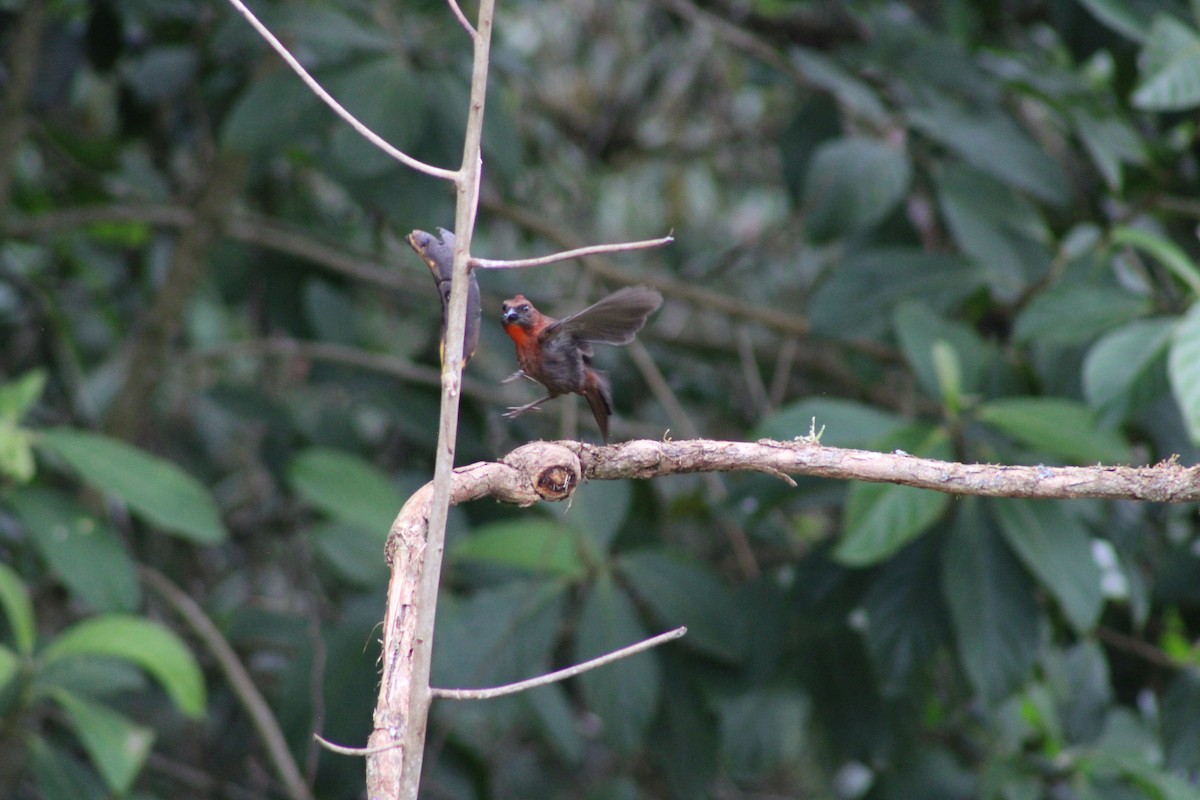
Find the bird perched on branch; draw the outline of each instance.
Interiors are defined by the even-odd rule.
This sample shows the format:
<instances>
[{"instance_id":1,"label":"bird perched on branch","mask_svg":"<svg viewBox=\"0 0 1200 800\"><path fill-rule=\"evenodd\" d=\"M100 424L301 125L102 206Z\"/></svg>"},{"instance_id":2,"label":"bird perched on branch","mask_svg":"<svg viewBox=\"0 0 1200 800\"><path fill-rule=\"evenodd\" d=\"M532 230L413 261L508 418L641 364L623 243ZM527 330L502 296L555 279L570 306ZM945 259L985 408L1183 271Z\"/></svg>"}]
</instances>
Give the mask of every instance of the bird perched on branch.
<instances>
[{"instance_id":1,"label":"bird perched on branch","mask_svg":"<svg viewBox=\"0 0 1200 800\"><path fill-rule=\"evenodd\" d=\"M563 394L573 393L582 395L587 401L605 442L608 435L608 420L613 411L611 389L604 373L592 368L594 343L624 345L631 342L650 314L661 306L662 298L660 293L645 286L622 288L579 312L558 320L543 315L521 294L502 303L502 326L515 345L519 370L504 382L525 376L541 384L550 392L546 397L523 406L509 408L505 416L515 417Z\"/></svg>"},{"instance_id":2,"label":"bird perched on branch","mask_svg":"<svg viewBox=\"0 0 1200 800\"><path fill-rule=\"evenodd\" d=\"M427 265L436 283L442 307L441 333L439 354L444 363L447 316L453 270L453 257L456 240L454 234L442 228L438 228L440 239L425 231L415 230L407 236L406 240ZM469 362L478 345L481 315L480 291L473 268L468 270L467 314L465 322L463 348L463 365Z\"/></svg>"}]
</instances>

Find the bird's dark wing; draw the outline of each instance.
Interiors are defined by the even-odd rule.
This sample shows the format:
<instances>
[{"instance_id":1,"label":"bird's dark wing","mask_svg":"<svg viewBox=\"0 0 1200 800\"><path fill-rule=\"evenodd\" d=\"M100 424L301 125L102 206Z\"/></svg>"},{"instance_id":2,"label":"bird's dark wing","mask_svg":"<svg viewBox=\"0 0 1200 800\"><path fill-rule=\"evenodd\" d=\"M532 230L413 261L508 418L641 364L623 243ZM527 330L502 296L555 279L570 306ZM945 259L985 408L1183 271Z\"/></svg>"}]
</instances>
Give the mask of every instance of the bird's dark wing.
<instances>
[{"instance_id":1,"label":"bird's dark wing","mask_svg":"<svg viewBox=\"0 0 1200 800\"><path fill-rule=\"evenodd\" d=\"M628 344L644 325L648 316L663 304L660 292L643 286L622 288L587 308L548 325L539 336L544 341L563 334L572 334L579 340L616 345Z\"/></svg>"}]
</instances>

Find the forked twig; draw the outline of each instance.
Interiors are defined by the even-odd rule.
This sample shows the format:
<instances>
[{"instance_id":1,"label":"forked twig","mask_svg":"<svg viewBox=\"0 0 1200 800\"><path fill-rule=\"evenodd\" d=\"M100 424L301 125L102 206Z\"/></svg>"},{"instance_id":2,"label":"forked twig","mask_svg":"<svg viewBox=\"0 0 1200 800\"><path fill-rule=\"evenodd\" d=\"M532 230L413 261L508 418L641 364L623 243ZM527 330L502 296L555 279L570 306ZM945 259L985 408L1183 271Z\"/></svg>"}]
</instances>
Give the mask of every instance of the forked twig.
<instances>
[{"instance_id":1,"label":"forked twig","mask_svg":"<svg viewBox=\"0 0 1200 800\"><path fill-rule=\"evenodd\" d=\"M438 698L461 700L478 700L494 698L538 687L566 679L596 668L633 655L661 644L684 636L688 630L682 626L653 637L576 665L522 681L495 687L479 689L431 689L432 695Z\"/></svg>"}]
</instances>

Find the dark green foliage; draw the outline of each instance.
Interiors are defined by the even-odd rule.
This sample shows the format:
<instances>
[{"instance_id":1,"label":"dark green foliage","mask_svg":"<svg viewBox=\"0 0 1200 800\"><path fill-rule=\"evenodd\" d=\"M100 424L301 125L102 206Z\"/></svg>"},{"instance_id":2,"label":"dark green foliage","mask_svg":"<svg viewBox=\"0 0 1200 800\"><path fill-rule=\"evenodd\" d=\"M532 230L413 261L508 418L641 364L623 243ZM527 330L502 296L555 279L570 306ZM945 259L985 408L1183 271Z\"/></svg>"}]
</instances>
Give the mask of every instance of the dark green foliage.
<instances>
[{"instance_id":1,"label":"dark green foliage","mask_svg":"<svg viewBox=\"0 0 1200 800\"><path fill-rule=\"evenodd\" d=\"M583 436L572 398L510 422L499 413L533 397L527 382L499 385L516 363L496 320L500 299L520 292L554 315L629 283L660 284L667 302L640 337L686 420L624 350L597 352L617 397L613 438L819 438L822 444L981 464L1084 465L1200 460L1200 149L1200 24L1194 3L1100 0L1021 3L749 2L662 3L500 2L488 98L477 257L502 258L675 232L671 247L533 270L476 271L484 307L480 346L465 375L458 463L496 459L529 439ZM222 2L26 2L0 9L0 615L0 798L284 796L259 735L210 653L145 577L146 566L183 588L234 646L321 799L361 796L362 762L313 750L312 732L360 746L369 734L387 576L382 544L403 501L432 475L441 301L403 236L452 224L453 189L400 167L339 121ZM519 798L1195 798L1200 784L1200 539L1194 506L966 498L891 485L734 475L584 483L567 506L515 510L484 501L452 510L434 652L435 685L478 688L530 677L686 624L688 637L561 684L487 702L435 702L425 763L426 796L473 800ZM394 145L440 167L458 165L467 106L470 45L443 1L255 3L254 7L338 100ZM205 238L197 203L219 180L233 180ZM32 41L37 70L25 85L14 59Z\"/></svg>"}]
</instances>

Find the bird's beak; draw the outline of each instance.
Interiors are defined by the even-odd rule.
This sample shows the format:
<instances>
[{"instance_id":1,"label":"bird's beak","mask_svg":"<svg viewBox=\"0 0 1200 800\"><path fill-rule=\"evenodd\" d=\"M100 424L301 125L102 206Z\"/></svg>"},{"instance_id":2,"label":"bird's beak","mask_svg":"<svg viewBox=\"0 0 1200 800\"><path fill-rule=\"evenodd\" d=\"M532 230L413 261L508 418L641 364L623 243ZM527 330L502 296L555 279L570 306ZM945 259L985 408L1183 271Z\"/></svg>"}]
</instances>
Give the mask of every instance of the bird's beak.
<instances>
[{"instance_id":1,"label":"bird's beak","mask_svg":"<svg viewBox=\"0 0 1200 800\"><path fill-rule=\"evenodd\" d=\"M511 323L516 321L518 316L515 309L508 307L503 307L502 312L502 321L505 323Z\"/></svg>"}]
</instances>

